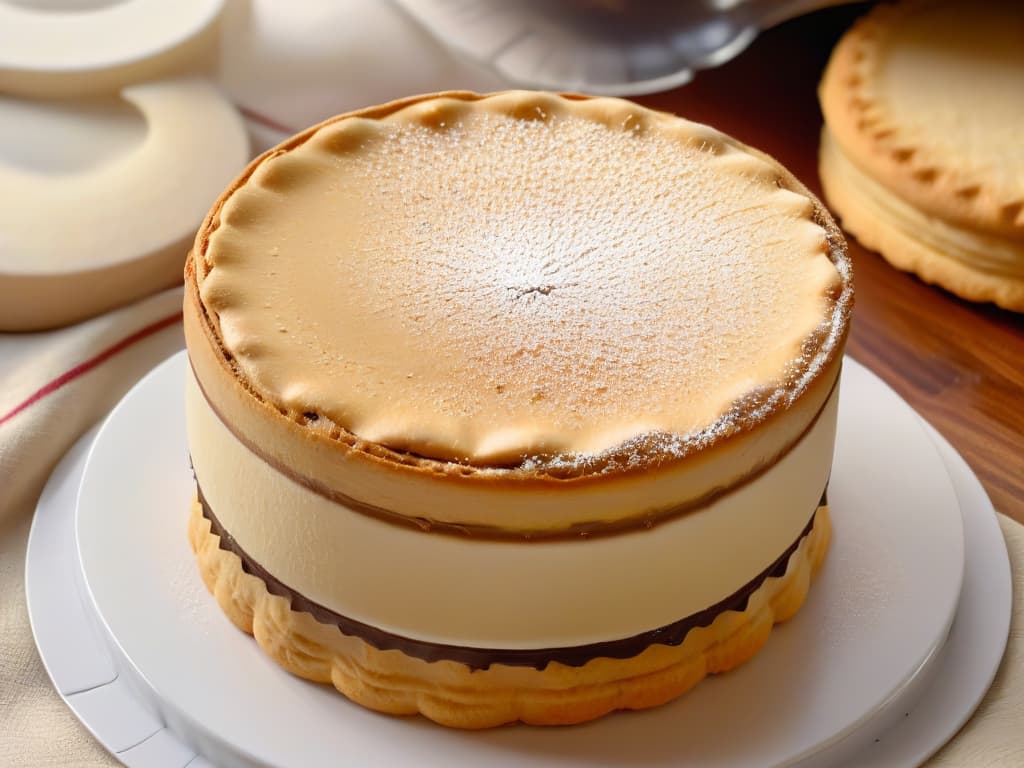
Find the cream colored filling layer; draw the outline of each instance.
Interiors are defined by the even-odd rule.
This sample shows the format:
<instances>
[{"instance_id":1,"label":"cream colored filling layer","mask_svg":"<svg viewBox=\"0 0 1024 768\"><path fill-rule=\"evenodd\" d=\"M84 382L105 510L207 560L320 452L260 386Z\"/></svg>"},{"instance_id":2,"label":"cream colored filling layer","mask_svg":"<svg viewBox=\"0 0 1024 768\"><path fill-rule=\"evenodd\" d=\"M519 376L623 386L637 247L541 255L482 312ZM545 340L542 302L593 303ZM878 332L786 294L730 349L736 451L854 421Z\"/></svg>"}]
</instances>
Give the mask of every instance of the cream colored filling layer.
<instances>
[{"instance_id":1,"label":"cream colored filling layer","mask_svg":"<svg viewBox=\"0 0 1024 768\"><path fill-rule=\"evenodd\" d=\"M912 240L974 269L998 275L1024 279L1024 243L958 226L943 219L927 215L878 183L858 168L842 150L830 132L826 128L822 134L821 159L830 165L830 174L851 193L855 194L862 208L879 221L903 233Z\"/></svg>"},{"instance_id":2,"label":"cream colored filling layer","mask_svg":"<svg viewBox=\"0 0 1024 768\"><path fill-rule=\"evenodd\" d=\"M399 635L426 641L475 647L516 649L572 646L621 638L669 624L718 602L766 568L798 537L815 508L830 471L839 391L833 392L820 418L795 448L768 471L704 509L672 519L652 529L599 538L527 543L484 540L425 533L381 522L334 503L281 475L241 444L212 411L189 370L185 389L189 445L197 479L217 518L247 553L290 588L338 613Z\"/></svg>"}]
</instances>

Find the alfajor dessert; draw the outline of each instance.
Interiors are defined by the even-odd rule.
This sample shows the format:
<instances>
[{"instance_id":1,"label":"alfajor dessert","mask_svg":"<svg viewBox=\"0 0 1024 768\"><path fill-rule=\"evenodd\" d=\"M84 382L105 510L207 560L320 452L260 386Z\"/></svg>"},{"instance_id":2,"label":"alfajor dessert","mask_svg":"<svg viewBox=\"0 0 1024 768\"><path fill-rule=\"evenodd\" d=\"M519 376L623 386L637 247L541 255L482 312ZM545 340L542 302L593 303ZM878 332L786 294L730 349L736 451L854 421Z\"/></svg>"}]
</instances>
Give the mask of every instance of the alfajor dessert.
<instances>
[{"instance_id":1,"label":"alfajor dessert","mask_svg":"<svg viewBox=\"0 0 1024 768\"><path fill-rule=\"evenodd\" d=\"M844 242L823 206L777 162L708 127L615 99L511 91L486 96L460 92L413 98L332 118L264 154L219 198L198 233L186 270L187 426L197 489L188 530L203 579L229 618L288 671L333 686L353 701L381 712L423 715L444 725L475 729L513 722L566 724L667 702L712 673L733 669L761 649L773 627L798 611L827 550L830 533L826 491L832 460L840 367L853 291Z\"/></svg>"},{"instance_id":2,"label":"alfajor dessert","mask_svg":"<svg viewBox=\"0 0 1024 768\"><path fill-rule=\"evenodd\" d=\"M894 265L969 300L991 302L1012 310L1024 312L1024 144L1021 140L1024 111L1024 5L1010 1L967 5L949 0L906 0L877 6L846 33L835 48L818 92L825 120L821 143L820 172L825 196L847 230Z\"/></svg>"}]
</instances>

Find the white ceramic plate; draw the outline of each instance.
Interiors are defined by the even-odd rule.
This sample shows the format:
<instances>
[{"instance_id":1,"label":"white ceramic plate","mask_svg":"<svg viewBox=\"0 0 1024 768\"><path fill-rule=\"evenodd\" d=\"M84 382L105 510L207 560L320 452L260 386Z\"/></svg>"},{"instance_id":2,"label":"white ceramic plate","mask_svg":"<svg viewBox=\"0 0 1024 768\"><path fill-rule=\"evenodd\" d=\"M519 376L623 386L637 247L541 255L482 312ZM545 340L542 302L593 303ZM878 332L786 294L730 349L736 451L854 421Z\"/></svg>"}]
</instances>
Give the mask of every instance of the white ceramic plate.
<instances>
[{"instance_id":1,"label":"white ceramic plate","mask_svg":"<svg viewBox=\"0 0 1024 768\"><path fill-rule=\"evenodd\" d=\"M473 734L445 730L418 719L392 719L362 710L328 689L296 680L268 660L249 638L232 628L200 583L184 535L185 511L192 492L181 414L181 384L185 362L180 355L157 369L130 393L107 421L92 449L79 497L78 535L84 573L122 670L119 681L131 680L148 704L184 739L221 765L333 764L341 754L353 764L627 765L741 765L820 764L860 750L903 714L928 680L919 673L943 639L958 600L963 552L961 515L949 476L921 421L894 393L854 362L845 367L835 470L830 491L836 533L833 551L807 605L795 620L779 629L757 659L738 671L704 683L677 702L653 711L617 715L574 729L509 728ZM938 729L927 741L926 749L935 750L954 730ZM993 614L1008 616L1009 602L993 606Z\"/></svg>"},{"instance_id":2,"label":"white ceramic plate","mask_svg":"<svg viewBox=\"0 0 1024 768\"><path fill-rule=\"evenodd\" d=\"M983 699L997 672L1007 646L1013 602L1010 564L1005 542L991 502L977 477L959 454L933 427L925 424L931 437L939 449L956 490L964 521L966 559L963 584L956 617L936 666L916 703L901 713L898 701L896 724L863 749L850 764L862 768L887 768L920 764L933 754L967 722Z\"/></svg>"},{"instance_id":3,"label":"white ceramic plate","mask_svg":"<svg viewBox=\"0 0 1024 768\"><path fill-rule=\"evenodd\" d=\"M97 430L92 430L81 438L55 469L40 499L30 535L26 564L26 589L30 619L40 655L58 693L94 736L126 765L141 768L210 768L211 764L165 725L133 687L131 669L117 670L114 653L96 619L90 600L80 597L80 567L74 534L74 508L86 456ZM944 743L968 719L990 685L1004 651L1010 619L1011 587L1008 557L994 511L977 478L946 441L928 428L942 455L962 508L967 553L965 574L956 620L931 673L920 683L922 696L898 695L887 708L822 757L821 764L890 767L918 765ZM866 374L868 392L889 391L874 375ZM848 373L856 364L848 363Z\"/></svg>"}]
</instances>

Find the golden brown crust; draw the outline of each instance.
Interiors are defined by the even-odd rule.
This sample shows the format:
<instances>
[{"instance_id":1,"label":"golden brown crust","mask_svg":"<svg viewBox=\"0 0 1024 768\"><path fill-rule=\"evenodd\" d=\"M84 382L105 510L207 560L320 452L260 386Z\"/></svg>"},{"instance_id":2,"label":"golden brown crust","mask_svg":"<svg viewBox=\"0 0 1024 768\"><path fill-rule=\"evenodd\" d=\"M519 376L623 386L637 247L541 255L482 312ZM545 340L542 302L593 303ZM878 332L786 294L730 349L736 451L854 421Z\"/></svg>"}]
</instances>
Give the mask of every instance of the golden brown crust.
<instances>
[{"instance_id":1,"label":"golden brown crust","mask_svg":"<svg viewBox=\"0 0 1024 768\"><path fill-rule=\"evenodd\" d=\"M693 124L686 124L700 136L688 138L715 155L731 147L768 165L758 172L769 173L777 186L806 197L814 207L814 221L825 230L830 257L842 277L834 295L828 297L831 310L816 338L806 340L806 360L794 361L792 380L783 387L786 396L768 404L756 396L748 403L737 403L735 412L726 413L705 430L708 434L692 452L706 453L720 443L730 441L756 429L809 395L820 379L827 379L826 388L832 385L831 373L837 370L847 334L852 300L852 281L844 238L825 207L797 179L772 158L710 128ZM255 159L218 199L199 229L186 271L186 314L190 303L204 326L206 341L226 364L224 368L237 378L249 395L258 400L263 398L238 365L234 363L222 341L218 316L204 304L198 288L212 267L206 257L210 236L220 227L220 213L227 200L246 183L259 166L271 157L297 149L325 127L353 118L380 119L406 109L435 102L434 108L416 116L422 121L443 115L446 101L479 101L489 99L520 99L511 113L530 118L539 107L551 110L557 101L588 101L591 97L528 92L485 94L455 91L412 97L334 117L304 131ZM577 467L543 467L537 471L506 474L499 478L517 483L549 474L553 480L585 481L595 475L606 479L609 475L645 472L652 466L689 459L691 452L681 452L669 457L655 447L639 462L633 445L627 462L611 451L607 461L597 458ZM331 437L342 449L366 454L380 461L429 471L435 474L456 474L471 478L477 469L503 469L434 459L394 450L356 437L339 424ZM602 110L637 113L637 120L670 122L678 118L617 100L601 98ZM303 414L283 411L278 414L305 427ZM312 439L321 439L325 420L317 418L318 429L306 429ZM281 411L275 404L268 403L268 413ZM722 431L716 428L727 421L734 426ZM498 480L491 471L489 485ZM202 372L198 372L202 384L206 386Z\"/></svg>"},{"instance_id":2,"label":"golden brown crust","mask_svg":"<svg viewBox=\"0 0 1024 768\"><path fill-rule=\"evenodd\" d=\"M914 239L910 234L886 221L867 208L859 195L845 181L830 152L822 151L820 158L820 175L825 194L833 208L842 220L843 226L866 247L879 253L896 268L914 273L926 282L938 285L966 300L980 302L992 302L1011 311L1024 312L1024 280L1010 276L994 274L978 269L944 254L923 242Z\"/></svg>"},{"instance_id":3,"label":"golden brown crust","mask_svg":"<svg viewBox=\"0 0 1024 768\"><path fill-rule=\"evenodd\" d=\"M204 582L234 625L253 635L263 650L289 672L316 682L329 683L350 699L371 709L392 714L419 714L446 726L470 729L486 728L517 721L539 725L574 724L594 719L617 709L642 709L660 705L686 692L707 675L731 670L751 658L765 643L774 624L791 618L805 601L811 579L824 561L831 533L827 506L818 507L814 527L793 553L784 576L768 579L751 595L745 612L723 611L709 627L693 629L680 646L654 645L630 660L597 658L578 668L551 663L544 670L498 665L479 671L451 661L424 662L395 650L381 651L328 625L317 622L310 614L293 611L287 598L269 594L263 581L245 572L237 555L221 548L197 500L190 515L189 536Z\"/></svg>"},{"instance_id":4,"label":"golden brown crust","mask_svg":"<svg viewBox=\"0 0 1024 768\"><path fill-rule=\"evenodd\" d=\"M947 149L920 143L890 114L879 94L876 80L894 31L913 13L934 3L927 0L906 0L895 4L879 4L845 33L833 51L819 87L819 98L826 123L845 153L872 177L921 210L965 227L996 233L1017 240L1024 239L1024 197L1015 194L1008 197L986 184L985 174L967 166L965 159ZM957 273L960 269L932 268L934 274ZM1018 98L1019 94L1006 93L1006 99ZM935 40L936 48L943 42Z\"/></svg>"}]
</instances>

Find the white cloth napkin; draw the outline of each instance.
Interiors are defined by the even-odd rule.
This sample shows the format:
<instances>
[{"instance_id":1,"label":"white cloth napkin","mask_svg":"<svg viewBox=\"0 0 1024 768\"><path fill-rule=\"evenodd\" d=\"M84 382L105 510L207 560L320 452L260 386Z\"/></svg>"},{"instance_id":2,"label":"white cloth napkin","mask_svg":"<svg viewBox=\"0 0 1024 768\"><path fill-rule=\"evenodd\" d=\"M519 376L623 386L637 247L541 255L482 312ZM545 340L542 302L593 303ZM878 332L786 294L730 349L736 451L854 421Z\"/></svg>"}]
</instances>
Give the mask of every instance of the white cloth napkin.
<instances>
[{"instance_id":1,"label":"white cloth napkin","mask_svg":"<svg viewBox=\"0 0 1024 768\"><path fill-rule=\"evenodd\" d=\"M101 419L145 372L183 346L181 323L182 288L175 288L74 326L34 334L0 334L0 766L43 768L49 766L113 766L119 764L79 724L54 691L38 657L30 630L24 592L24 557L32 510L51 469L82 432Z\"/></svg>"}]
</instances>

